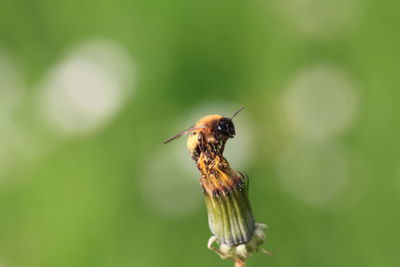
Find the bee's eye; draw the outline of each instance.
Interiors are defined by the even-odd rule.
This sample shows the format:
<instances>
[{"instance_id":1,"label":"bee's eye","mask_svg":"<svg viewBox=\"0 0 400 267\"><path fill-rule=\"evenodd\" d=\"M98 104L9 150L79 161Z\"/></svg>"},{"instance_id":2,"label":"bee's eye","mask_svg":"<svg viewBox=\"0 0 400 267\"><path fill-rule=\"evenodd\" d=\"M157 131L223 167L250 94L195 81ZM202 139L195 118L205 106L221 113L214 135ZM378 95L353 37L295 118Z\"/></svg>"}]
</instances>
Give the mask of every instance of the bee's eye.
<instances>
[{"instance_id":1,"label":"bee's eye","mask_svg":"<svg viewBox=\"0 0 400 267\"><path fill-rule=\"evenodd\" d=\"M224 136L232 138L235 136L235 130L234 126L232 122L229 118L222 118L216 123L215 128L215 133L220 136Z\"/></svg>"}]
</instances>

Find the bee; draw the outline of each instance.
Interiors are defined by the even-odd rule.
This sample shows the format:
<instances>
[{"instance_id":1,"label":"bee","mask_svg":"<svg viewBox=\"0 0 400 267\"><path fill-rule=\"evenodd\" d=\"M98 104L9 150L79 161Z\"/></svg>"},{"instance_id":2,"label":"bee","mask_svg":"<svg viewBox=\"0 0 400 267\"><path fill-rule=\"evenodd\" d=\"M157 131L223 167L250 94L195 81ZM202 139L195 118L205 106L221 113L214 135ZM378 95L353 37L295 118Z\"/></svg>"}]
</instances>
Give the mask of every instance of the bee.
<instances>
[{"instance_id":1,"label":"bee","mask_svg":"<svg viewBox=\"0 0 400 267\"><path fill-rule=\"evenodd\" d=\"M209 240L208 247L216 252L223 258L231 258L243 261L254 251L258 251L258 247L264 242L265 236L263 231L266 226L255 222L253 214L248 197L248 187L249 181L248 176L241 172L232 169L229 163L223 154L227 140L235 137L236 133L233 118L245 108L243 106L230 118L219 115L208 115L203 117L192 126L187 129L164 141L165 144L183 135L188 133L187 146L191 156L200 172L201 176L199 181L203 192L208 214L209 227L213 235ZM214 241L221 245L219 249L213 247Z\"/></svg>"}]
</instances>

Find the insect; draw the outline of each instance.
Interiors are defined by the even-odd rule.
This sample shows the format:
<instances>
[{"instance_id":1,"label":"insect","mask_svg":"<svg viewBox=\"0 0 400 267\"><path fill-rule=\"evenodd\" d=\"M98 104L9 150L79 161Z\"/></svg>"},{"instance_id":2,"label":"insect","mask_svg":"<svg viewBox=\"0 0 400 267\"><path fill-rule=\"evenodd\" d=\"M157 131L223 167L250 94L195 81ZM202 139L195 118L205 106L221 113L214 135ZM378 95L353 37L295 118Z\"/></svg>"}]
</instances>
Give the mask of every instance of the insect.
<instances>
[{"instance_id":1,"label":"insect","mask_svg":"<svg viewBox=\"0 0 400 267\"><path fill-rule=\"evenodd\" d=\"M255 221L248 197L248 190L249 178L242 172L233 170L227 160L223 155L224 150L227 140L235 137L236 133L233 122L233 118L245 108L243 106L230 118L219 115L212 115L204 116L193 125L187 129L164 141L165 144L183 135L188 133L187 147L201 175L200 180L200 184L202 189L207 209L209 226L213 236L209 239L208 248L213 250L217 253L224 259L232 259L243 262L254 252L260 250L259 246L264 242L265 238L264 231L267 225L256 223ZM219 249L213 245L215 242L219 244Z\"/></svg>"}]
</instances>

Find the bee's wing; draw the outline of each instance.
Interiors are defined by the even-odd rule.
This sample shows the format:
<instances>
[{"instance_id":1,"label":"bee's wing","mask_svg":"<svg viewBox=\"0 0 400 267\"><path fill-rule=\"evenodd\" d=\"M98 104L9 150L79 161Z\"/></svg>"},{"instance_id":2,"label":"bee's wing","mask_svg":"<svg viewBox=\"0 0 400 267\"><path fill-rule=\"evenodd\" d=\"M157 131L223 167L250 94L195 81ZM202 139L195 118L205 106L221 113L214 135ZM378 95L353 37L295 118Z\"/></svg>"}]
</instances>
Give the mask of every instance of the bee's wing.
<instances>
[{"instance_id":1,"label":"bee's wing","mask_svg":"<svg viewBox=\"0 0 400 267\"><path fill-rule=\"evenodd\" d=\"M174 140L187 133L192 131L200 129L205 127L205 125L201 125L203 126L197 127L192 126L185 130L180 132L173 136L167 139L162 143L164 144L169 143L169 142Z\"/></svg>"}]
</instances>

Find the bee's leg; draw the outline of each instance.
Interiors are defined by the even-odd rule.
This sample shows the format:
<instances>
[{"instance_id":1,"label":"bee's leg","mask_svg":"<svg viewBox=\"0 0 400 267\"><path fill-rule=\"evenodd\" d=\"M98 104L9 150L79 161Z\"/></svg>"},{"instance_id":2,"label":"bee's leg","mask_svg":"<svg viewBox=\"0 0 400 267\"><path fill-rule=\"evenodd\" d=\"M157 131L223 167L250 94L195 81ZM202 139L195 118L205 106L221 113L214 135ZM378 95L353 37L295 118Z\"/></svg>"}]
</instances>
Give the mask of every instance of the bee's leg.
<instances>
[{"instance_id":1,"label":"bee's leg","mask_svg":"<svg viewBox=\"0 0 400 267\"><path fill-rule=\"evenodd\" d=\"M205 151L204 144L204 135L200 132L199 132L198 136L199 146L198 144L200 151L201 152L205 153L203 152Z\"/></svg>"},{"instance_id":2,"label":"bee's leg","mask_svg":"<svg viewBox=\"0 0 400 267\"><path fill-rule=\"evenodd\" d=\"M261 252L267 255L271 256L274 254L271 252L267 251L264 249L260 249Z\"/></svg>"}]
</instances>

